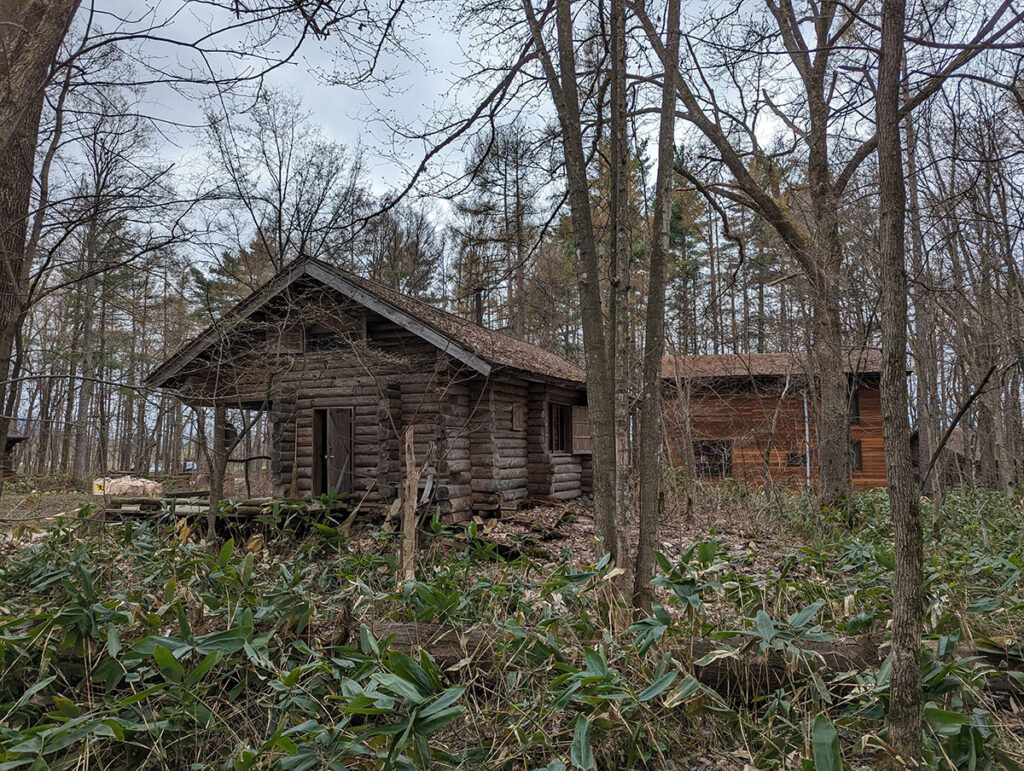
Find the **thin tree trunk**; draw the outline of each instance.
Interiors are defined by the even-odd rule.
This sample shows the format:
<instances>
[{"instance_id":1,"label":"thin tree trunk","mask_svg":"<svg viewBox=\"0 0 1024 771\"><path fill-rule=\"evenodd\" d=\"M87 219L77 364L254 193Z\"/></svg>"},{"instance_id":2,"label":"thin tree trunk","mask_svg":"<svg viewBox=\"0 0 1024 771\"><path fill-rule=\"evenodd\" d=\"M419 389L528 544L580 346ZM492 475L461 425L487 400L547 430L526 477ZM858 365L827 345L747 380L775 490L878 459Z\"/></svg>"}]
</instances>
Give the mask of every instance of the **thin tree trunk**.
<instances>
[{"instance_id":1,"label":"thin tree trunk","mask_svg":"<svg viewBox=\"0 0 1024 771\"><path fill-rule=\"evenodd\" d=\"M415 574L417 539L417 529L416 514L419 478L419 469L416 463L414 448L414 427L410 425L405 430L403 440L404 477L401 507L402 511L401 525L402 529L401 555L399 577L401 581L409 582L415 580Z\"/></svg>"},{"instance_id":2,"label":"thin tree trunk","mask_svg":"<svg viewBox=\"0 0 1024 771\"><path fill-rule=\"evenodd\" d=\"M51 432L51 402L54 378L45 376L40 386L40 397L38 441L34 463L34 472L41 475L46 473Z\"/></svg>"},{"instance_id":3,"label":"thin tree trunk","mask_svg":"<svg viewBox=\"0 0 1024 771\"><path fill-rule=\"evenodd\" d=\"M881 49L879 62L876 116L878 142L881 286L881 319L883 350L881 388L884 438L890 502L894 528L895 550L893 601L892 668L890 711L890 740L901 761L916 767L922 756L922 688L920 664L923 603L923 527L912 469L906 369L908 312L905 249L905 214L906 198L900 133L899 92L902 60L905 0L883 0Z\"/></svg>"},{"instance_id":4,"label":"thin tree trunk","mask_svg":"<svg viewBox=\"0 0 1024 771\"><path fill-rule=\"evenodd\" d=\"M64 422L61 433L60 470L66 474L71 474L72 452L71 445L74 423L74 389L77 378L77 362L73 361L69 365L67 384L65 391ZM73 339L73 346L77 338L77 334Z\"/></svg>"},{"instance_id":5,"label":"thin tree trunk","mask_svg":"<svg viewBox=\"0 0 1024 771\"><path fill-rule=\"evenodd\" d=\"M610 352L614 393L614 433L615 455L614 511L615 521L614 546L604 544L615 555L617 564L625 570L623 586L627 586L632 577L633 566L629 557L630 532L628 510L628 493L630 420L629 395L631 341L629 331L630 258L631 250L628 215L629 148L627 134L626 75L626 21L625 0L610 0L610 93L610 207L611 211L609 321L612 344Z\"/></svg>"},{"instance_id":6,"label":"thin tree trunk","mask_svg":"<svg viewBox=\"0 0 1024 771\"><path fill-rule=\"evenodd\" d=\"M558 65L556 69L545 44L541 23L536 17L530 0L524 0L523 6L559 119L570 209L578 267L578 281L593 449L593 471L595 530L617 560L616 499L616 461L614 431L614 379L609 356L601 296L600 271L590 201L590 189L582 141L578 83L576 76L571 0L557 0L556 15Z\"/></svg>"},{"instance_id":7,"label":"thin tree trunk","mask_svg":"<svg viewBox=\"0 0 1024 771\"><path fill-rule=\"evenodd\" d=\"M210 482L210 490L209 509L207 519L207 541L212 543L216 536L216 517L220 503L224 498L224 485L228 454L226 438L226 407L219 403L214 406L213 437L212 447L209 456Z\"/></svg>"},{"instance_id":8,"label":"thin tree trunk","mask_svg":"<svg viewBox=\"0 0 1024 771\"><path fill-rule=\"evenodd\" d=\"M650 581L655 571L654 551L657 545L662 506L664 428L663 415L661 365L665 347L665 315L667 268L669 259L673 177L676 88L673 68L665 68L662 97L653 221L653 238L649 270L649 287L646 312L639 447L639 470L640 502L639 532L633 592L633 606L650 612L653 597ZM667 44L669 57L678 59L680 0L669 0L667 12Z\"/></svg>"},{"instance_id":9,"label":"thin tree trunk","mask_svg":"<svg viewBox=\"0 0 1024 771\"><path fill-rule=\"evenodd\" d=\"M76 482L86 482L90 468L90 451L91 439L96 433L90 431L90 412L92 407L96 372L93 367L93 322L95 295L95 281L90 277L83 286L83 313L81 343L81 377L77 411L73 434L73 460L71 472Z\"/></svg>"}]
</instances>

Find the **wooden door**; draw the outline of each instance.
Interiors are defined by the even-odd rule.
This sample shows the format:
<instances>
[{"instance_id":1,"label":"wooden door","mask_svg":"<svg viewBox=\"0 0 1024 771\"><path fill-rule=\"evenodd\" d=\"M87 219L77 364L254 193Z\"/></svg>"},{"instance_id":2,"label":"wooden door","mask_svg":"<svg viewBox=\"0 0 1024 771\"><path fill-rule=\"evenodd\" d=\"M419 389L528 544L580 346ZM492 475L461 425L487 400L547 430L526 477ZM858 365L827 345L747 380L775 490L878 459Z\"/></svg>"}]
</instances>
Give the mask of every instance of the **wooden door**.
<instances>
[{"instance_id":1,"label":"wooden door","mask_svg":"<svg viewBox=\"0 0 1024 771\"><path fill-rule=\"evenodd\" d=\"M353 480L353 410L349 408L314 409L313 420L313 495L318 496L329 492L342 493L351 493Z\"/></svg>"}]
</instances>

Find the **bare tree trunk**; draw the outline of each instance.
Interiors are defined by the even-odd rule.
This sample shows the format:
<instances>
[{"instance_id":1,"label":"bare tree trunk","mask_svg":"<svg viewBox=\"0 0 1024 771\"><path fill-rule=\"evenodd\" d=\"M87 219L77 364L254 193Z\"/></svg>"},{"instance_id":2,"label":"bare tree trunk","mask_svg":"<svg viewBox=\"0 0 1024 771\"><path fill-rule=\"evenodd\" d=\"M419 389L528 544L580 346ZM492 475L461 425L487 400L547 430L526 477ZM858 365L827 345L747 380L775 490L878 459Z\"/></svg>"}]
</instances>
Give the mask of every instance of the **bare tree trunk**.
<instances>
[{"instance_id":1,"label":"bare tree trunk","mask_svg":"<svg viewBox=\"0 0 1024 771\"><path fill-rule=\"evenodd\" d=\"M24 316L30 265L25 250L34 165L40 118L50 71L78 4L78 0L35 0L29 3L0 3L0 404L6 404L15 338ZM6 442L10 421L9 415L0 415L0 448Z\"/></svg>"},{"instance_id":2,"label":"bare tree trunk","mask_svg":"<svg viewBox=\"0 0 1024 771\"><path fill-rule=\"evenodd\" d=\"M810 359L814 369L813 377L818 391L816 403L816 429L818 464L818 495L822 506L843 507L847 505L851 482L851 472L849 434L849 388L846 370L846 357L842 345L840 310L831 276L821 276L815 283L815 298L812 309L814 334Z\"/></svg>"},{"instance_id":3,"label":"bare tree trunk","mask_svg":"<svg viewBox=\"0 0 1024 771\"><path fill-rule=\"evenodd\" d=\"M812 194L813 228L810 253L805 261L815 266L810 275L812 307L812 346L810 354L817 389L816 412L816 429L818 464L818 495L823 506L846 507L851 484L847 364L843 346L840 283L843 258L843 246L839 231L839 203L830 168L827 130L829 108L824 96L823 75L815 78L813 87L808 93L811 132L809 142L808 179Z\"/></svg>"},{"instance_id":4,"label":"bare tree trunk","mask_svg":"<svg viewBox=\"0 0 1024 771\"><path fill-rule=\"evenodd\" d=\"M618 565L624 569L624 587L631 580L633 567L629 552L630 532L628 509L630 415L629 392L631 340L629 330L630 257L631 251L628 211L629 148L627 134L626 75L626 23L625 0L610 0L610 52L611 60L610 93L610 206L611 212L610 263L609 324L612 342L610 356L614 389L614 430L615 464L614 503L615 510L614 545L605 544L616 558Z\"/></svg>"},{"instance_id":5,"label":"bare tree trunk","mask_svg":"<svg viewBox=\"0 0 1024 771\"><path fill-rule=\"evenodd\" d=\"M94 279L90 278L85 283L83 290L83 313L81 343L81 377L76 418L73 434L73 459L71 471L74 480L82 482L86 481L90 467L90 452L91 438L96 435L96 431L90 431L90 415L95 387L95 371L93 367L93 320L96 289Z\"/></svg>"},{"instance_id":6,"label":"bare tree trunk","mask_svg":"<svg viewBox=\"0 0 1024 771\"><path fill-rule=\"evenodd\" d=\"M38 434L38 442L34 462L34 472L41 475L46 473L49 448L52 433L51 406L51 401L53 393L53 377L46 377L40 387L39 429Z\"/></svg>"},{"instance_id":7,"label":"bare tree trunk","mask_svg":"<svg viewBox=\"0 0 1024 771\"><path fill-rule=\"evenodd\" d=\"M72 454L71 441L73 432L72 428L74 423L74 387L77 377L77 362L73 361L69 364L66 390L64 395L65 399L64 408L64 419L61 433L60 472L67 474L71 473ZM77 333L72 340L77 340Z\"/></svg>"},{"instance_id":8,"label":"bare tree trunk","mask_svg":"<svg viewBox=\"0 0 1024 771\"><path fill-rule=\"evenodd\" d=\"M556 11L558 66L557 71L545 44L541 23L536 17L530 0L524 0L523 6L559 119L570 209L578 266L578 284L586 365L589 413L592 434L595 529L617 560L616 465L614 411L614 375L611 365L601 297L600 270L590 202L590 189L582 140L578 82L576 76L571 0L558 0Z\"/></svg>"},{"instance_id":9,"label":"bare tree trunk","mask_svg":"<svg viewBox=\"0 0 1024 771\"><path fill-rule=\"evenodd\" d=\"M41 88L30 104L25 106L23 114L11 116L18 123L8 141L0 146L0 405L6 405L12 375L15 340L25 307L29 266L25 258L25 245L38 127L43 101L43 93ZM0 448L6 442L11 416L4 410L0 415ZM4 20L0 17L0 28Z\"/></svg>"},{"instance_id":10,"label":"bare tree trunk","mask_svg":"<svg viewBox=\"0 0 1024 771\"><path fill-rule=\"evenodd\" d=\"M894 528L895 543L890 730L891 743L902 761L916 767L922 756L922 688L920 664L923 604L923 527L912 469L906 369L908 312L905 249L905 214L906 198L900 132L899 95L903 50L905 0L883 0L881 49L879 61L876 117L878 142L881 285L882 289L881 318L883 349L881 388L884 438L890 502Z\"/></svg>"},{"instance_id":11,"label":"bare tree trunk","mask_svg":"<svg viewBox=\"0 0 1024 771\"><path fill-rule=\"evenodd\" d=\"M224 497L224 483L228 457L226 437L226 407L219 403L214 406L213 438L212 447L209 458L210 480L210 489L209 508L207 518L207 541L212 543L216 536L216 518L219 505Z\"/></svg>"},{"instance_id":12,"label":"bare tree trunk","mask_svg":"<svg viewBox=\"0 0 1024 771\"><path fill-rule=\"evenodd\" d=\"M936 321L934 301L931 295L931 274L928 255L925 253L916 149L917 138L913 115L908 115L905 121L907 152L908 205L914 278L913 299L915 311L914 357L917 381L918 463L919 473L923 476L929 464L940 433L939 422L939 405L937 394L939 352L934 342ZM939 509L936 504L936 496L941 496L943 473L930 476L924 482L922 493L933 498L933 521L938 522Z\"/></svg>"},{"instance_id":13,"label":"bare tree trunk","mask_svg":"<svg viewBox=\"0 0 1024 771\"><path fill-rule=\"evenodd\" d=\"M665 313L667 272L670 244L676 94L674 68L669 67L664 70L653 222L653 238L649 270L649 282L646 314L639 447L640 503L639 532L633 592L633 606L649 612L653 598L650 582L655 570L654 551L656 547L662 508L664 427L663 414L661 364L665 347ZM667 12L667 39L668 57L678 59L680 0L669 0Z\"/></svg>"},{"instance_id":14,"label":"bare tree trunk","mask_svg":"<svg viewBox=\"0 0 1024 771\"><path fill-rule=\"evenodd\" d=\"M416 513L419 479L419 471L416 461L414 449L414 430L412 424L405 429L403 445L404 469L404 482L402 496L402 530L400 579L407 582L414 580L415 576L417 530Z\"/></svg>"}]
</instances>

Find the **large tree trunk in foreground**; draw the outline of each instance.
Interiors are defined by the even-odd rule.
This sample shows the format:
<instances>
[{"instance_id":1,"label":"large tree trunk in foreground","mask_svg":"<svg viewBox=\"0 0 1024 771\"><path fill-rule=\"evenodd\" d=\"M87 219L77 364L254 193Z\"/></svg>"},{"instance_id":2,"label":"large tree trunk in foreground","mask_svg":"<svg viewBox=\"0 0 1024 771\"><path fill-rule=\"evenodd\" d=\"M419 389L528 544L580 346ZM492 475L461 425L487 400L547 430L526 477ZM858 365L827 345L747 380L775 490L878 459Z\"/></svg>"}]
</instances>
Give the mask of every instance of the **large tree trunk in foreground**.
<instances>
[{"instance_id":1,"label":"large tree trunk in foreground","mask_svg":"<svg viewBox=\"0 0 1024 771\"><path fill-rule=\"evenodd\" d=\"M659 137L651 256L649 270L649 286L646 313L639 447L640 507L638 549L636 557L633 593L633 602L636 607L649 611L653 600L650 581L655 571L654 551L656 547L662 507L664 429L661 366L665 345L665 318L667 267L669 258L674 150L675 108L676 102L674 68L666 68L664 76ZM668 0L667 39L670 58L678 59L680 0Z\"/></svg>"},{"instance_id":2,"label":"large tree trunk in foreground","mask_svg":"<svg viewBox=\"0 0 1024 771\"><path fill-rule=\"evenodd\" d=\"M10 0L0 4L0 147L6 151L12 143L17 144L26 126L34 137L38 127L38 106L57 54L79 4L79 0Z\"/></svg>"},{"instance_id":3,"label":"large tree trunk in foreground","mask_svg":"<svg viewBox=\"0 0 1024 771\"><path fill-rule=\"evenodd\" d=\"M883 350L881 389L884 438L890 502L894 528L895 550L893 601L892 667L890 711L890 740L901 761L916 767L922 752L922 688L920 664L923 604L923 532L917 490L913 480L906 372L907 332L907 282L905 252L905 210L906 200L900 132L899 93L903 47L905 0L884 0L882 12L882 37L879 63L876 117L878 141L881 284L882 288L881 319Z\"/></svg>"},{"instance_id":4,"label":"large tree trunk in foreground","mask_svg":"<svg viewBox=\"0 0 1024 771\"><path fill-rule=\"evenodd\" d=\"M78 0L37 0L28 3L9 0L0 4L0 405L6 404L14 343L24 316L30 267L25 250L36 146L46 86L59 49L78 4ZM0 415L0 448L5 444L10 424L10 415Z\"/></svg>"},{"instance_id":5,"label":"large tree trunk in foreground","mask_svg":"<svg viewBox=\"0 0 1024 771\"><path fill-rule=\"evenodd\" d=\"M25 248L37 134L44 95L41 89L31 105L26 107L24 114L15 117L20 123L8 142L0 147L0 405L6 404L13 362L14 346L25 308L30 266L25 258ZM0 447L6 442L11 416L2 413L0 417Z\"/></svg>"}]
</instances>

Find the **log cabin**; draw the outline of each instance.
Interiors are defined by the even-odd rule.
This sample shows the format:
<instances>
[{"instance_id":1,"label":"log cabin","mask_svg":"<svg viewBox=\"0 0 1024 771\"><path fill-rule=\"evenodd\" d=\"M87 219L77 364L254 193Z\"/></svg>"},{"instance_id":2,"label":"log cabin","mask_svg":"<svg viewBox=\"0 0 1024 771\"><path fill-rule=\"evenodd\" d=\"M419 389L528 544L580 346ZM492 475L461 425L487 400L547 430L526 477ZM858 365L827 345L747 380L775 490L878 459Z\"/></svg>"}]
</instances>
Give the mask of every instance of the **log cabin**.
<instances>
[{"instance_id":1,"label":"log cabin","mask_svg":"<svg viewBox=\"0 0 1024 771\"><path fill-rule=\"evenodd\" d=\"M666 356L661 364L665 393L667 442L673 461L680 466L692 462L685 454L690 453L697 476L708 480L733 479L754 487L777 485L811 487L817 478L815 412L812 390L814 379L809 375L806 355L784 353ZM881 357L878 349L849 350L845 357L849 388L850 455L853 487L862 490L886 486L886 475L879 386Z\"/></svg>"},{"instance_id":2,"label":"log cabin","mask_svg":"<svg viewBox=\"0 0 1024 771\"><path fill-rule=\"evenodd\" d=\"M584 370L558 356L506 334L486 328L323 261L307 259L288 266L150 372L146 384L171 392L189 405L212 407L216 416L231 410L247 410L266 415L270 423L273 493L275 497L312 497L344 493L346 503L385 507L398 497L402 480L400 437L412 426L416 461L422 467L421 492L448 522L465 521L475 512L512 508L529 499L573 499L591 490L592 470Z\"/></svg>"}]
</instances>

